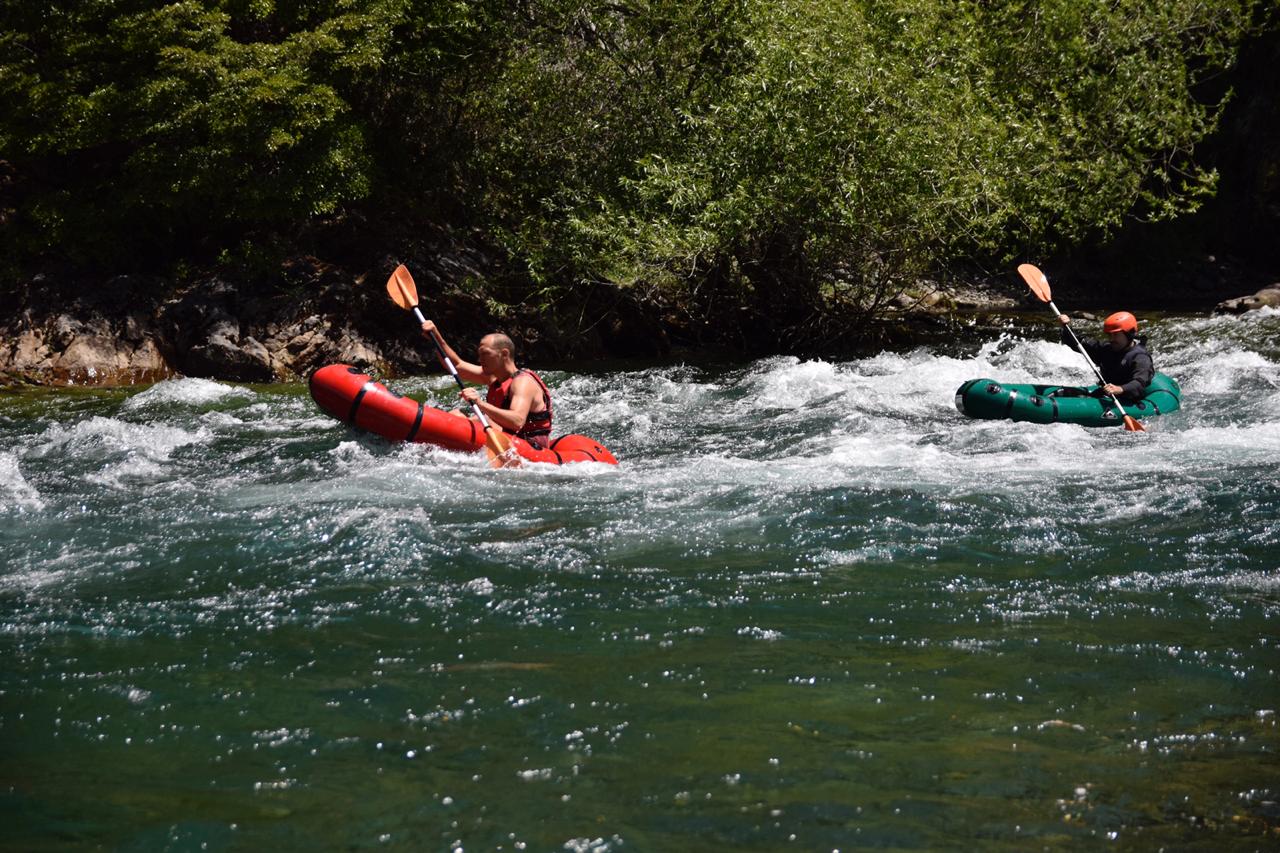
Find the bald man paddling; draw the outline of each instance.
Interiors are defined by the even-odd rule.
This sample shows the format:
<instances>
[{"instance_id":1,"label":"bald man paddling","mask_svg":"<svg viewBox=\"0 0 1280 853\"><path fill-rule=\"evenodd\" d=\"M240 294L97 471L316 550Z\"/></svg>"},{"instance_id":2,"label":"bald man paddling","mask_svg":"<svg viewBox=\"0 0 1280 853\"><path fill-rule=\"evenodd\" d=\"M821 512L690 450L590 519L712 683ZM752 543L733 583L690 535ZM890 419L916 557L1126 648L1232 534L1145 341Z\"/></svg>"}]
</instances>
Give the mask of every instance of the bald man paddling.
<instances>
[{"instance_id":1,"label":"bald man paddling","mask_svg":"<svg viewBox=\"0 0 1280 853\"><path fill-rule=\"evenodd\" d=\"M494 425L538 448L548 448L552 424L552 407L550 391L536 372L518 367L514 359L515 347L508 335L497 332L487 334L480 340L477 350L478 364L462 360L443 338L433 322L429 320L422 325L423 336L433 336L446 356L453 362L460 377L466 381L489 386L487 394L482 400L478 388L463 389L460 396L476 405ZM454 415L468 417L463 413L455 410Z\"/></svg>"}]
</instances>

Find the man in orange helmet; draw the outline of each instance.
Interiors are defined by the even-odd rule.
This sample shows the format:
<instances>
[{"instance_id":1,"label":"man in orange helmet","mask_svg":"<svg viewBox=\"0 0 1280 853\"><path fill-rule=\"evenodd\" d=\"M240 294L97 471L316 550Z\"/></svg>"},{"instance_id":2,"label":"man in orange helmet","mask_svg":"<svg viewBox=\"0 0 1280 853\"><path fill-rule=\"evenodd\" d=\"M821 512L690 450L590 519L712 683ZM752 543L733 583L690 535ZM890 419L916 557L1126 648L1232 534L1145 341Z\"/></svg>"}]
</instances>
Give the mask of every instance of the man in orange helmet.
<instances>
[{"instance_id":1,"label":"man in orange helmet","mask_svg":"<svg viewBox=\"0 0 1280 853\"><path fill-rule=\"evenodd\" d=\"M1106 383L1102 390L1125 401L1135 401L1143 398L1155 372L1152 359L1144 346L1144 339L1137 338L1138 324L1133 314L1123 311L1109 315L1103 322L1103 330L1108 336L1107 342L1081 338L1079 342L1098 367ZM1073 343L1068 328L1071 319L1064 314L1058 317L1062 325L1062 342L1070 347Z\"/></svg>"}]
</instances>

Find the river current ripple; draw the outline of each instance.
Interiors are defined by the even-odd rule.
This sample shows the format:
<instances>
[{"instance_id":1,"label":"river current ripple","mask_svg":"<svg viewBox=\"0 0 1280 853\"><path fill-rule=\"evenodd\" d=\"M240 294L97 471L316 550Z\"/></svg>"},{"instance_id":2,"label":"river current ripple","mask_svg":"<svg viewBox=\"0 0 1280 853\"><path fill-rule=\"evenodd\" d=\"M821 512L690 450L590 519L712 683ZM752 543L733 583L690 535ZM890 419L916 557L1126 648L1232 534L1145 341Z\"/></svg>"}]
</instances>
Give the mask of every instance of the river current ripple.
<instances>
[{"instance_id":1,"label":"river current ripple","mask_svg":"<svg viewBox=\"0 0 1280 853\"><path fill-rule=\"evenodd\" d=\"M363 437L318 412L301 386L242 386L188 378L127 391L28 392L0 402L0 849L299 849L629 850L1093 847L1103 840L1138 848L1253 849L1280 842L1280 681L1280 311L1233 318L1165 318L1147 327L1158 367L1181 381L1185 408L1150 422L1149 433L972 421L955 412L953 392L967 378L1085 382L1080 356L1057 344L1018 336L834 363L779 357L738 365L671 365L605 372L549 372L560 430L584 432L608 445L622 462L490 472L479 458ZM456 399L447 379L428 377L391 386L441 406Z\"/></svg>"}]
</instances>

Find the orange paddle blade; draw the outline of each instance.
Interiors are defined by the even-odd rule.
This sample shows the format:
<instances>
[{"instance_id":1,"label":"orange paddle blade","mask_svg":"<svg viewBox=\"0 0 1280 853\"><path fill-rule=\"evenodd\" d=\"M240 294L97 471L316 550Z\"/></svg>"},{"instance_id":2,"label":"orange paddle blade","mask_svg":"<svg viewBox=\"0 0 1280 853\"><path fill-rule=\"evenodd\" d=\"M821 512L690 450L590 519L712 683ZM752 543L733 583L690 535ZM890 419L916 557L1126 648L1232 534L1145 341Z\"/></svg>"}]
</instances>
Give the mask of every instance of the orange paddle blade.
<instances>
[{"instance_id":1,"label":"orange paddle blade","mask_svg":"<svg viewBox=\"0 0 1280 853\"><path fill-rule=\"evenodd\" d=\"M1124 420L1124 430L1132 432L1146 432L1145 427L1133 417L1129 415L1125 415Z\"/></svg>"},{"instance_id":2,"label":"orange paddle blade","mask_svg":"<svg viewBox=\"0 0 1280 853\"><path fill-rule=\"evenodd\" d=\"M411 310L418 306L418 300L415 282L405 265L401 264L397 267L388 280L387 285L387 291L391 299L402 309Z\"/></svg>"},{"instance_id":3,"label":"orange paddle blade","mask_svg":"<svg viewBox=\"0 0 1280 853\"><path fill-rule=\"evenodd\" d=\"M521 467L522 461L507 435L491 427L486 432L486 451L492 468L516 468Z\"/></svg>"},{"instance_id":4,"label":"orange paddle blade","mask_svg":"<svg viewBox=\"0 0 1280 853\"><path fill-rule=\"evenodd\" d=\"M1051 290L1046 276L1035 266L1031 264L1022 264L1017 267L1019 273L1035 295L1042 301L1047 303L1052 300Z\"/></svg>"}]
</instances>

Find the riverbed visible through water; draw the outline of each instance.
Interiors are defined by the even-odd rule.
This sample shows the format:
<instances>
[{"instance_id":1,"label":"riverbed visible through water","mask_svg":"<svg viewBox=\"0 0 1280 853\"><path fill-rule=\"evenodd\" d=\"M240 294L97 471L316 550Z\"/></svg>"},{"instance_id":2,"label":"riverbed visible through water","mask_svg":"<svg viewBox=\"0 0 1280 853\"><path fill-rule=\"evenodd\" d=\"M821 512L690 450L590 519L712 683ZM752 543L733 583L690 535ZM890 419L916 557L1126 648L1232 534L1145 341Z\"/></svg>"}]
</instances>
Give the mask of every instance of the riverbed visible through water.
<instances>
[{"instance_id":1,"label":"riverbed visible through water","mask_svg":"<svg viewBox=\"0 0 1280 853\"><path fill-rule=\"evenodd\" d=\"M180 378L143 389L32 391L0 398L0 850L433 850L630 851L925 849L1276 849L1280 836L1280 311L1238 317L1160 319L1145 328L1159 368L1182 383L1183 410L1151 421L1149 433L967 420L952 405L965 379L1088 381L1078 354L1022 333L837 362L779 357L733 365L686 364L544 373L555 394L557 428L599 438L622 462L490 471L481 458L362 436L318 411L302 385L252 386ZM449 407L457 394L445 376L389 382L396 391Z\"/></svg>"}]
</instances>

